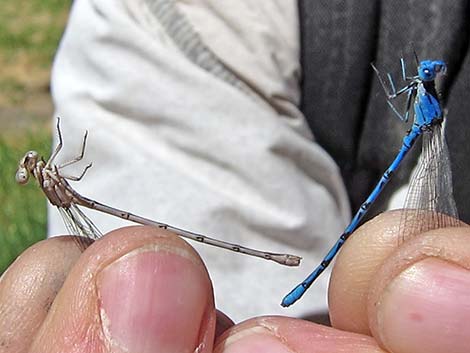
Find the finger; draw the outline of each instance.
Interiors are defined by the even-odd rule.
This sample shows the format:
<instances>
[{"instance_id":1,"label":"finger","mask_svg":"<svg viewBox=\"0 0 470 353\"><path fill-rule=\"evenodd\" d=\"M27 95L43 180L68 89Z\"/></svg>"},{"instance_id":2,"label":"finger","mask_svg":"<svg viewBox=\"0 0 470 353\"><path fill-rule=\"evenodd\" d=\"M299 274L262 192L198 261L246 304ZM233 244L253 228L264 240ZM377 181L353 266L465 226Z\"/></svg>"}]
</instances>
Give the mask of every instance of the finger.
<instances>
[{"instance_id":1,"label":"finger","mask_svg":"<svg viewBox=\"0 0 470 353\"><path fill-rule=\"evenodd\" d=\"M454 272L447 275L440 274L435 270L440 269L445 270L445 266L435 265L434 261L452 262L462 273L461 286L469 288L464 279L468 265L466 257L470 252L468 242L469 228L454 228L440 229L413 237L408 241L398 247L399 225L401 217L400 212L390 212L377 217L360 228L346 244L338 259L332 274L329 297L331 319L334 327L373 335L386 347L394 352L458 352L462 344L464 351L468 348L468 341L462 338L470 334L458 320L467 319L468 311L465 304L470 298L464 298L456 288L448 284L456 281L446 280L449 288L436 282L436 278L453 278ZM418 283L423 287L414 291L415 297L410 296L405 289L417 288ZM412 281L418 281L415 285L411 282L404 286L397 285L403 278ZM404 292L397 292L394 297L387 296L393 288L401 288ZM453 310L444 303L445 299L461 309ZM443 309L449 316L446 323L436 317L446 318L439 308ZM428 304L426 313L424 307L419 307L417 303ZM430 298L441 298L443 303L437 303ZM450 339L442 339L442 329ZM447 294L441 297L435 294L440 291ZM410 276L409 273L419 273L423 276ZM431 315L430 307L434 307L435 316ZM419 281L425 274L429 275L427 279ZM453 324L453 335L448 333ZM408 301L408 307L399 299ZM468 288L463 294L469 293ZM414 331L410 325L415 325Z\"/></svg>"},{"instance_id":2,"label":"finger","mask_svg":"<svg viewBox=\"0 0 470 353\"><path fill-rule=\"evenodd\" d=\"M395 353L437 353L444 352L463 353L469 351L470 317L470 227L463 228L447 228L430 231L407 242L402 246L382 265L373 282L369 295L368 307L370 327L375 338L381 342L382 346Z\"/></svg>"},{"instance_id":3,"label":"finger","mask_svg":"<svg viewBox=\"0 0 470 353\"><path fill-rule=\"evenodd\" d=\"M343 247L336 260L330 280L328 299L331 323L333 327L348 331L371 335L367 311L368 295L372 279L384 261L398 247L398 230L402 212L393 211L381 214L363 225L350 237Z\"/></svg>"},{"instance_id":4,"label":"finger","mask_svg":"<svg viewBox=\"0 0 470 353\"><path fill-rule=\"evenodd\" d=\"M213 305L212 287L206 269L198 256L190 246L172 233L152 227L128 227L110 233L89 247L74 267L58 295L31 348L35 352L118 352L184 352L188 351L211 352L215 323L215 311Z\"/></svg>"},{"instance_id":5,"label":"finger","mask_svg":"<svg viewBox=\"0 0 470 353\"><path fill-rule=\"evenodd\" d=\"M81 254L79 249L70 237L56 237L38 243L27 249L8 269L3 275L0 281L0 352L26 352L35 334L43 322L56 295L62 286L68 273Z\"/></svg>"},{"instance_id":6,"label":"finger","mask_svg":"<svg viewBox=\"0 0 470 353\"><path fill-rule=\"evenodd\" d=\"M247 321L228 330L217 341L214 353L309 353L313 352L320 353L350 352L361 353L385 353L371 337L358 334L341 331L328 327L302 320L279 317L263 317Z\"/></svg>"},{"instance_id":7,"label":"finger","mask_svg":"<svg viewBox=\"0 0 470 353\"><path fill-rule=\"evenodd\" d=\"M398 238L400 234L399 228L402 214L401 210L382 213L359 228L346 243L337 258L332 273L329 289L329 307L332 326L344 330L371 335L367 306L369 293L374 277L386 259L393 255L400 243ZM406 238L420 237L416 234L408 234Z\"/></svg>"}]
</instances>

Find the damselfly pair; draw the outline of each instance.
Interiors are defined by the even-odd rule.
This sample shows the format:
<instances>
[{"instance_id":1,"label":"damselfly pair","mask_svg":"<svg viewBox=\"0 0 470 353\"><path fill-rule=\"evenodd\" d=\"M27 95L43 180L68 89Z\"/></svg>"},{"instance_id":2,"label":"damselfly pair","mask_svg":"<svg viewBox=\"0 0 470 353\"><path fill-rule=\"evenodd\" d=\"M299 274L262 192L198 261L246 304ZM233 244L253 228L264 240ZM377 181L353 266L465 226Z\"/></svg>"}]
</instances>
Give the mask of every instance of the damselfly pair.
<instances>
[{"instance_id":1,"label":"damselfly pair","mask_svg":"<svg viewBox=\"0 0 470 353\"><path fill-rule=\"evenodd\" d=\"M434 225L422 224L420 230L424 231L433 227L454 226L459 224L457 210L452 195L452 181L448 153L444 138L442 126L444 116L435 87L435 78L446 73L446 64L441 60L427 60L419 62L416 57L418 75L410 77L406 75L405 62L401 59L402 77L408 84L397 91L392 78L388 73L389 88L377 69L373 66L381 84L387 94L387 102L400 119L406 122L411 112L415 113L413 125L404 138L398 154L338 240L327 254L321 263L307 278L290 292L282 301L282 306L288 306L297 301L328 266L348 238L356 229L364 216L375 201L420 135L424 134L423 149L418 165L410 186L405 207L410 210L405 212L404 221L420 219L416 215L424 211L435 214ZM100 238L101 234L88 217L82 212L78 206L86 207L141 224L168 229L183 237L210 245L237 252L274 261L284 265L293 266L299 265L301 258L297 256L260 251L229 243L148 219L103 204L80 195L70 185L67 180L79 181L91 165L87 166L81 175L76 177L62 174L61 170L68 165L78 162L83 158L87 135L85 134L80 155L68 162L58 166L53 163L62 146L62 139L58 118L57 127L59 143L47 162L40 158L37 152L29 151L20 162L16 178L21 185L27 183L30 175L37 179L41 188L51 203L57 206L70 232L92 240ZM393 99L406 93L406 102L404 113L400 114L392 102ZM416 216L409 216L409 212L413 212Z\"/></svg>"}]
</instances>

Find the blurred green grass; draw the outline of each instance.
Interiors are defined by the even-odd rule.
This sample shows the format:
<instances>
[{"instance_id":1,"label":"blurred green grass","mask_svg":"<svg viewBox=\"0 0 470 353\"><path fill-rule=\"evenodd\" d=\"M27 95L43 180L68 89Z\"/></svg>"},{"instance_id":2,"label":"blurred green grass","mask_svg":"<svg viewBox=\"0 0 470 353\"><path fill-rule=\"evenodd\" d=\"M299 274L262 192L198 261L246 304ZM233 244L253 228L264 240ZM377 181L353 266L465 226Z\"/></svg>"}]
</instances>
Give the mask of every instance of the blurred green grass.
<instances>
[{"instance_id":1,"label":"blurred green grass","mask_svg":"<svg viewBox=\"0 0 470 353\"><path fill-rule=\"evenodd\" d=\"M33 180L29 185L21 187L15 183L14 177L18 162L26 151L33 149L45 156L49 155L51 138L49 124L52 113L52 106L49 91L49 79L51 64L66 22L71 2L62 0L2 0L0 4L0 123L2 127L0 134L0 203L2 208L0 212L0 273L27 247L46 236L46 200Z\"/></svg>"},{"instance_id":2,"label":"blurred green grass","mask_svg":"<svg viewBox=\"0 0 470 353\"><path fill-rule=\"evenodd\" d=\"M1 103L10 103L21 104L21 100L39 84L48 83L49 70L52 59L67 18L70 2L61 0L2 0L0 4L0 60L1 64L0 73L0 88L3 97L9 99Z\"/></svg>"},{"instance_id":3,"label":"blurred green grass","mask_svg":"<svg viewBox=\"0 0 470 353\"><path fill-rule=\"evenodd\" d=\"M1 137L0 142L0 202L2 206L2 212L0 212L0 247L1 251L0 262L0 273L4 271L7 267L24 249L46 236L46 200L33 179L28 185L22 187L16 183L14 178L18 161L28 150L33 149L43 155L47 155L50 147L50 135L48 131L39 130L37 131L27 131L19 138L14 141Z\"/></svg>"}]
</instances>

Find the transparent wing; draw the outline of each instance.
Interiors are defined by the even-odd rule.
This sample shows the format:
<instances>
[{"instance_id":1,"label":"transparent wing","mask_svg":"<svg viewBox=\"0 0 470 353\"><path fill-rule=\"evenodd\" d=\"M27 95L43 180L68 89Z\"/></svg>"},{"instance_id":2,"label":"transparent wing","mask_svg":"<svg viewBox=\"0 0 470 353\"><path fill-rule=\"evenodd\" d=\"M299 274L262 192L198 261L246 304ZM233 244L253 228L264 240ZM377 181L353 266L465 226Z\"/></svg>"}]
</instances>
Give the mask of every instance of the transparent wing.
<instances>
[{"instance_id":1,"label":"transparent wing","mask_svg":"<svg viewBox=\"0 0 470 353\"><path fill-rule=\"evenodd\" d=\"M412 176L404 207L405 209L400 224L401 240L404 241L417 234L430 230L443 227L458 226L462 224L458 219L458 212L453 196L452 175L449 154L444 134L444 129L441 124L437 124L428 131L423 133L423 143L422 152L419 158L417 167Z\"/></svg>"},{"instance_id":2,"label":"transparent wing","mask_svg":"<svg viewBox=\"0 0 470 353\"><path fill-rule=\"evenodd\" d=\"M102 234L94 224L80 209L77 205L71 203L71 206L67 208L58 207L59 212L61 215L65 225L70 234L74 236L74 240L82 251L86 249L93 241L102 237Z\"/></svg>"}]
</instances>

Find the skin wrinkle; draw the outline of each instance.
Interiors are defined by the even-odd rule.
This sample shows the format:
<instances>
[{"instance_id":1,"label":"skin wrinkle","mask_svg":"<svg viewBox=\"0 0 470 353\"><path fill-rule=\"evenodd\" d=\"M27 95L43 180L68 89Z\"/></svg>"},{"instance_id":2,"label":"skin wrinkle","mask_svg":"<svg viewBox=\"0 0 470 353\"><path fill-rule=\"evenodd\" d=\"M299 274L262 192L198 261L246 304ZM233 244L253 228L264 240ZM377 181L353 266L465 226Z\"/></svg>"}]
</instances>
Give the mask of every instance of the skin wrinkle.
<instances>
[{"instance_id":1,"label":"skin wrinkle","mask_svg":"<svg viewBox=\"0 0 470 353\"><path fill-rule=\"evenodd\" d=\"M77 308L74 312L81 317L83 312L87 313L88 320L75 320L81 324L75 327L69 327L67 331L68 335L64 337L64 342L66 342L68 347L72 353L76 351L77 353L86 352L92 347L101 346L100 342L104 342L101 323L101 319L99 315L93 315L93 313L89 313L89 310L85 308ZM60 331L56 335L64 335L64 331ZM82 294L77 297L82 297L87 294ZM90 287L89 293L93 291ZM59 327L54 327L59 331Z\"/></svg>"},{"instance_id":2,"label":"skin wrinkle","mask_svg":"<svg viewBox=\"0 0 470 353\"><path fill-rule=\"evenodd\" d=\"M255 333L259 333L261 334L266 333L267 329L263 327L259 327L255 326L248 329L240 330L236 330L235 333L230 335L227 339L223 340L223 346L226 347L230 346L230 345L239 340L243 338L251 335Z\"/></svg>"},{"instance_id":3,"label":"skin wrinkle","mask_svg":"<svg viewBox=\"0 0 470 353\"><path fill-rule=\"evenodd\" d=\"M262 327L266 329L273 335L279 339L283 344L283 345L289 349L289 351L295 352L291 346L290 347L289 342L284 336L280 334L278 326L272 325L272 323L269 319L263 318L258 319L258 324Z\"/></svg>"},{"instance_id":4,"label":"skin wrinkle","mask_svg":"<svg viewBox=\"0 0 470 353\"><path fill-rule=\"evenodd\" d=\"M285 347L289 352L296 353L289 344L289 341L279 334L274 326L266 324L266 321L262 319L264 318L260 318L255 320L259 326L255 326L248 329L237 332L235 335L229 337L224 343L224 348L243 338L250 336L254 334L261 335L267 335L276 337ZM229 344L225 346L225 342L229 342Z\"/></svg>"},{"instance_id":5,"label":"skin wrinkle","mask_svg":"<svg viewBox=\"0 0 470 353\"><path fill-rule=\"evenodd\" d=\"M297 320L285 319L279 322L279 325L273 327L271 318L266 318L262 324L265 325L278 333L277 336L292 352L296 352L295 347L305 350L305 342L299 346L299 342L295 340L292 341L294 348L291 343L290 345L288 340L285 340L279 331L284 331L285 333L300 332L301 337L297 337L298 341L303 335L303 340L314 342L322 341L335 346L335 352L339 349L344 349L345 352L355 351L356 348L362 351L371 347L371 338L367 336L356 334L352 337L350 332L336 330L332 328L323 326L308 322ZM310 326L314 329L307 333L306 328ZM343 347L340 342L347 343ZM374 349L375 353L378 350Z\"/></svg>"}]
</instances>

